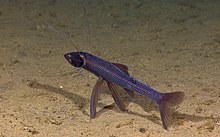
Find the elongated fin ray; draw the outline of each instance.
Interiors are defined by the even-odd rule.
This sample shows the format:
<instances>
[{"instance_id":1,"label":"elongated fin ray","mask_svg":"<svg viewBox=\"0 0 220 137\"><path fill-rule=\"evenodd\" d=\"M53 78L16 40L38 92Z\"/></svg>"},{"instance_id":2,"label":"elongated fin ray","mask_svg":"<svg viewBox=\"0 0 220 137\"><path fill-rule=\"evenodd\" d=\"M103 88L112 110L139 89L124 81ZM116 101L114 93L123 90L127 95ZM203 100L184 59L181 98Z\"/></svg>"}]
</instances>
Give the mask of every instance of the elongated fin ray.
<instances>
[{"instance_id":1,"label":"elongated fin ray","mask_svg":"<svg viewBox=\"0 0 220 137\"><path fill-rule=\"evenodd\" d=\"M117 91L117 85L116 85L113 83L109 81L106 81L109 88L112 94L112 96L116 104L121 111L125 111L126 110L125 106L119 98L119 95Z\"/></svg>"},{"instance_id":2,"label":"elongated fin ray","mask_svg":"<svg viewBox=\"0 0 220 137\"><path fill-rule=\"evenodd\" d=\"M96 114L96 108L97 106L99 93L102 88L103 85L105 81L104 80L102 77L99 77L93 89L90 100L90 118L95 118Z\"/></svg>"}]
</instances>

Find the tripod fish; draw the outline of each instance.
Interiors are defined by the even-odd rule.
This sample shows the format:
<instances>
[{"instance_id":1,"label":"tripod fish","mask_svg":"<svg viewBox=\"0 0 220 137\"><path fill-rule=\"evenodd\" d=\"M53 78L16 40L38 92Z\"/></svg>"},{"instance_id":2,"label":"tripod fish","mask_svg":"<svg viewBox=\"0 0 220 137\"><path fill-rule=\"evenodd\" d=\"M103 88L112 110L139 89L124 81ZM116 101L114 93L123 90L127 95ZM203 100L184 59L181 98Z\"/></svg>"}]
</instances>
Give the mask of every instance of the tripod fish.
<instances>
[{"instance_id":1,"label":"tripod fish","mask_svg":"<svg viewBox=\"0 0 220 137\"><path fill-rule=\"evenodd\" d=\"M106 82L111 92L113 98L116 104L121 111L125 111L126 110L122 102L119 98L119 96L116 90L117 85L121 87L132 97L134 97L134 92L136 92L145 96L156 102L160 111L160 114L162 121L163 128L167 130L169 125L170 125L172 116L171 117L171 112L172 108L178 105L182 102L184 97L184 93L179 91L178 92L164 93L157 91L156 90L137 80L130 76L128 72L128 67L122 64L114 63L109 62L100 58L89 53L77 51L78 52L74 52L66 53L64 56L69 63L73 66L76 67L80 67L87 70L92 73L96 75L98 79L94 87L91 95L90 104L90 118L95 118L96 114L96 108L98 101L98 92L101 90L101 86Z\"/></svg>"}]
</instances>

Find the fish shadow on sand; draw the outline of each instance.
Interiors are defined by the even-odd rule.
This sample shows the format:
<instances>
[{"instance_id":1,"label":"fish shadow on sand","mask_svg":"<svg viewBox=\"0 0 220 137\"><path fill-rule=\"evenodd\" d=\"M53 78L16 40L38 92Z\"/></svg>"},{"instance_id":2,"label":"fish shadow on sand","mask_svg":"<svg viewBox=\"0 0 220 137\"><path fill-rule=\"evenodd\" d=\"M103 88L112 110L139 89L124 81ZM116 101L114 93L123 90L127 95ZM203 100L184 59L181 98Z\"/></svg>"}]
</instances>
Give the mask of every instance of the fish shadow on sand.
<instances>
[{"instance_id":1,"label":"fish shadow on sand","mask_svg":"<svg viewBox=\"0 0 220 137\"><path fill-rule=\"evenodd\" d=\"M79 107L84 114L88 116L89 116L89 114L85 112L87 104L85 103L89 103L89 99L86 98L71 92L69 92L60 88L58 88L51 86L47 84L42 84L35 81L34 81L27 85L30 87L36 89L40 89L59 94L67 98L73 102L75 104L82 107ZM180 126L185 122L191 121L192 122L196 122L213 119L217 119L220 120L220 118L214 118L210 117L200 116L193 115L180 113L176 111L174 111L173 114L173 119L174 119L172 123L173 126ZM134 101L132 100L130 100L128 101L129 96L125 94L123 94L123 98L121 99L125 99L126 105L127 105L132 102L133 102L141 106L145 111L149 112L154 111L158 111L159 114L159 112L157 108L155 103L153 103L148 99L146 97L140 96L136 96ZM126 111L126 113L144 118L146 119L146 118L156 124L161 125L161 118L153 114L148 115L144 115L140 113L131 111L129 110L130 111ZM101 103L98 104L101 106L105 106L97 112L97 117L110 110L113 110L120 113L121 111L117 108L115 107L114 103L108 105ZM120 93L122 91L121 89ZM149 103L148 104L148 105L145 104Z\"/></svg>"}]
</instances>

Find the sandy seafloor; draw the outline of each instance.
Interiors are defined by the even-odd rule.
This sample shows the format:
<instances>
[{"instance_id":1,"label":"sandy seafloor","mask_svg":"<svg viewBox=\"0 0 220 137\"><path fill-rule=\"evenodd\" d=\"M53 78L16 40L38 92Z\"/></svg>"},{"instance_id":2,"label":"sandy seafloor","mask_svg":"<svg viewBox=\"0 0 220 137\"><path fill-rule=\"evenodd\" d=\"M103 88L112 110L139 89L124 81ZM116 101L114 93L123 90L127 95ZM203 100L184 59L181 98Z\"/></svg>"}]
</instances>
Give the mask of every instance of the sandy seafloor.
<instances>
[{"instance_id":1,"label":"sandy seafloor","mask_svg":"<svg viewBox=\"0 0 220 137\"><path fill-rule=\"evenodd\" d=\"M25 137L29 136L44 137L76 137L80 136L111 137L144 137L199 136L211 137L220 136L220 0L215 0L178 0L155 0L106 1L96 0L83 2L87 12L85 15L81 1L49 0L40 1L28 0L0 0L0 130L0 137ZM123 99L127 106L127 112L120 112L106 88L103 88L103 92L100 97L96 119L89 120L89 100L91 92L97 78L92 74L84 70L72 68L63 57L66 52L75 51L73 44L81 51L86 51L110 61L126 64L131 75L159 91L166 92L183 91L185 95L184 102L178 106L173 114L172 124L168 131L163 129L158 109L152 101L142 96L136 95L136 100L132 100L123 90L119 89ZM90 36L88 29L90 27Z\"/></svg>"}]
</instances>

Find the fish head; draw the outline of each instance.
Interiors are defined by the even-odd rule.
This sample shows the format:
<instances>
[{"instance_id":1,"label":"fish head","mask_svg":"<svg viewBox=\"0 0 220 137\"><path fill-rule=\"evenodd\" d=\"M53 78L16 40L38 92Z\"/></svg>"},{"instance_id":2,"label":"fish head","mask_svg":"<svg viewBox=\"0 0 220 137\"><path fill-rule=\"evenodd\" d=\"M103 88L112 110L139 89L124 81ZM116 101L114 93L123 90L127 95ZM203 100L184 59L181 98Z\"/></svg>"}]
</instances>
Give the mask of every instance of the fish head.
<instances>
[{"instance_id":1,"label":"fish head","mask_svg":"<svg viewBox=\"0 0 220 137\"><path fill-rule=\"evenodd\" d=\"M83 67L83 66L85 63L84 57L81 52L69 52L71 53L66 53L64 56L65 58L72 66L77 67Z\"/></svg>"}]
</instances>

